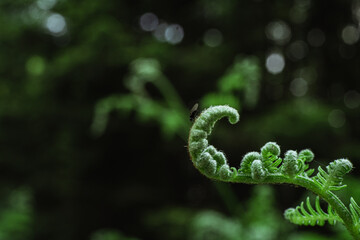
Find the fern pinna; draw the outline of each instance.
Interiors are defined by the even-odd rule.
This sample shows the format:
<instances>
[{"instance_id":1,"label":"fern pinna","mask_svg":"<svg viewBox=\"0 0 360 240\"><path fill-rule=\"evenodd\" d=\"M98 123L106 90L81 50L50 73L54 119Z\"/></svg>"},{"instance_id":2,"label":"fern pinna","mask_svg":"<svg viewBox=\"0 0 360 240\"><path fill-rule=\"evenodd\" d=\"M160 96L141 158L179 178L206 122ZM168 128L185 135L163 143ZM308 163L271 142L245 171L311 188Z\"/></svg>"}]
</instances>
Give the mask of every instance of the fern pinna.
<instances>
[{"instance_id":1,"label":"fern pinna","mask_svg":"<svg viewBox=\"0 0 360 240\"><path fill-rule=\"evenodd\" d=\"M332 224L339 222L343 223L354 238L355 239L360 239L360 208L352 197L348 209L333 192L347 186L342 184L344 175L352 170L352 163L346 159L339 159L332 162L324 169L319 166L317 175L312 176L315 169L309 169L309 163L314 159L314 155L312 151L307 149L298 152L290 150L285 153L283 158L280 157L280 146L274 142L267 142L260 150L260 152L250 152L244 155L239 168L230 167L224 154L213 146L209 144L207 138L210 134L216 122L222 118L227 117L230 123L234 124L239 121L239 115L236 109L226 106L213 106L203 111L195 121L190 130L188 142L188 148L191 160L196 168L203 174L209 178L226 182L256 184L276 184L287 183L304 187L317 195L313 208L309 198L306 199L306 208L302 202L299 207L287 209L284 214L286 219L295 224L304 225L318 225L322 226L326 221ZM328 207L326 211L321 208L319 197L328 203Z\"/></svg>"}]
</instances>

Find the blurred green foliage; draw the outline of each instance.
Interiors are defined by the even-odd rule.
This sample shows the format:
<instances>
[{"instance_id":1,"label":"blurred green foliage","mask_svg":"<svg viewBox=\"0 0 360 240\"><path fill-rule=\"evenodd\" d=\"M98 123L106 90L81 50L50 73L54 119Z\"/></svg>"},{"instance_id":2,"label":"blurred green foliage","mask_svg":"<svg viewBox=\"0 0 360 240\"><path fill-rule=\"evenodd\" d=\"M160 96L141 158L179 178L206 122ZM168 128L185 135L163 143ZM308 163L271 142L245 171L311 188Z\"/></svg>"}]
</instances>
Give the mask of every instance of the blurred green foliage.
<instances>
[{"instance_id":1,"label":"blurred green foliage","mask_svg":"<svg viewBox=\"0 0 360 240\"><path fill-rule=\"evenodd\" d=\"M90 240L137 240L137 238L127 237L123 235L123 234L116 230L107 229L103 229L97 231L92 234Z\"/></svg>"},{"instance_id":2,"label":"blurred green foliage","mask_svg":"<svg viewBox=\"0 0 360 240\"><path fill-rule=\"evenodd\" d=\"M257 102L260 88L260 77L261 79L260 71L259 62L256 57L252 57L244 58L237 57L234 63L227 71L218 81L218 87L219 89L217 93L207 93L202 101L202 105L205 107L216 105L221 105L225 104L238 109L241 107L240 102L242 102L245 106L250 108L254 107Z\"/></svg>"},{"instance_id":3,"label":"blurred green foliage","mask_svg":"<svg viewBox=\"0 0 360 240\"><path fill-rule=\"evenodd\" d=\"M279 213L275 211L273 195L274 193L271 187L267 186L255 186L254 192L249 200L247 206L243 209L241 213L231 217L226 216L214 210L207 210L195 211L191 209L179 208L175 207L161 210L155 213L149 213L144 222L159 235L164 234L169 239L189 239L194 240L217 239L225 239L229 240L242 239L256 240L261 239L279 239L283 231L287 231L292 226L283 219Z\"/></svg>"},{"instance_id":4,"label":"blurred green foliage","mask_svg":"<svg viewBox=\"0 0 360 240\"><path fill-rule=\"evenodd\" d=\"M32 223L34 217L33 212L31 194L28 189L22 188L21 189L17 189L10 193L9 197L6 201L2 200L0 207L0 239L18 240L25 239L31 237L33 224Z\"/></svg>"},{"instance_id":5,"label":"blurred green foliage","mask_svg":"<svg viewBox=\"0 0 360 240\"><path fill-rule=\"evenodd\" d=\"M163 135L168 138L177 134L185 139L185 135L189 128L189 112L178 94L170 82L161 71L160 63L154 59L147 59L139 58L131 63L129 75L124 79L124 83L131 93L126 95L114 95L106 98L99 101L96 107L94 119L92 126L92 131L95 136L103 133L107 123L109 113L114 110L118 110L120 113L127 114L132 110L136 111L140 121L157 121L162 130ZM243 58L238 57L233 66L218 80L219 91L215 93L207 93L200 101L202 107L208 107L212 105L227 104L239 109L241 98L246 106L253 107L257 102L259 87L259 65L258 61L255 57ZM153 98L146 88L147 83L153 84L161 94L163 99L159 100Z\"/></svg>"},{"instance_id":6,"label":"blurred green foliage","mask_svg":"<svg viewBox=\"0 0 360 240\"><path fill-rule=\"evenodd\" d=\"M107 97L99 102L96 107L94 121L92 125L92 130L95 135L102 134L107 122L108 115L111 111L116 109L125 114L132 110L137 111L139 120L144 121L152 120L157 121L162 130L163 134L167 137L172 136L181 132L185 133L187 130L189 125L187 121L185 121L187 114L186 108L183 105L180 98L167 78L162 74L159 62L154 59L136 59L131 65L129 76L124 81L126 86L131 92L131 94L114 96ZM153 99L146 90L145 85L147 83L153 83L161 93L164 99L159 101L160 100Z\"/></svg>"}]
</instances>

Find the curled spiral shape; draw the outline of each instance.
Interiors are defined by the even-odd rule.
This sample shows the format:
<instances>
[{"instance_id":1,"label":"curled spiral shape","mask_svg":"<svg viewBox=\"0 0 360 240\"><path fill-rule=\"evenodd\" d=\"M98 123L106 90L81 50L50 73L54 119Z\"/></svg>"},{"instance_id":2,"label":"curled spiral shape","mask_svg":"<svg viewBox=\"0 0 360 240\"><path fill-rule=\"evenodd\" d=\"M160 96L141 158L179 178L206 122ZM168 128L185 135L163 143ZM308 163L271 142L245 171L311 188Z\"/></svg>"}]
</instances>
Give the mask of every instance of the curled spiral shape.
<instances>
[{"instance_id":1,"label":"curled spiral shape","mask_svg":"<svg viewBox=\"0 0 360 240\"><path fill-rule=\"evenodd\" d=\"M219 151L213 146L209 144L207 138L210 134L216 122L224 117L228 117L230 123L234 124L239 121L239 114L235 109L225 105L226 106L217 106L211 107L203 111L199 117L195 121L189 133L189 143L188 148L191 159L194 165L201 173L210 178L225 181L231 181L240 174L243 176L248 176L257 181L263 181L269 174L279 172L279 166L283 160L279 158L280 152L280 146L274 142L269 142L264 145L259 152L249 152L242 159L239 170L228 165L227 160L223 152Z\"/></svg>"},{"instance_id":2,"label":"curled spiral shape","mask_svg":"<svg viewBox=\"0 0 360 240\"><path fill-rule=\"evenodd\" d=\"M189 143L188 148L191 159L196 168L207 177L224 181L230 181L239 176L248 176L259 182L263 181L266 177L275 174L279 174L290 179L300 176L307 178L313 173L314 169L309 169L309 164L314 158L314 153L308 149L303 150L298 153L294 150L290 150L286 152L283 159L280 158L281 151L279 145L274 142L267 142L260 150L260 152L248 152L243 158L238 169L229 166L226 158L223 152L219 151L213 146L209 144L207 139L217 121L224 117L228 118L230 123L234 124L239 121L239 114L235 109L225 105L221 106L214 106L204 110L201 114L195 121L189 133ZM323 191L331 190L330 191L338 190L347 186L342 184L343 176L352 169L352 165L350 161L346 159L339 159L332 162L326 167L326 171L320 167L318 169L318 174L310 179Z\"/></svg>"},{"instance_id":3,"label":"curled spiral shape","mask_svg":"<svg viewBox=\"0 0 360 240\"><path fill-rule=\"evenodd\" d=\"M285 155L283 162L282 169L281 169L283 174L291 177L295 176L299 169L298 166L297 162L298 156L297 152L292 150L290 150L286 152Z\"/></svg>"},{"instance_id":4,"label":"curled spiral shape","mask_svg":"<svg viewBox=\"0 0 360 240\"><path fill-rule=\"evenodd\" d=\"M260 154L261 153L255 152L250 152L246 154L245 155L241 162L240 167L244 173L251 173L251 168L253 161L257 160L261 160L262 158Z\"/></svg>"},{"instance_id":5,"label":"curled spiral shape","mask_svg":"<svg viewBox=\"0 0 360 240\"><path fill-rule=\"evenodd\" d=\"M201 173L210 178L225 181L231 181L237 176L249 176L254 180L259 182L263 181L266 177L272 174L278 174L282 173L284 176L293 177L308 168L306 162L312 161L314 154L309 150L302 150L299 155L294 151L290 151L286 152L284 160L280 159L280 146L274 142L267 142L260 150L260 152L248 152L243 158L238 169L229 166L226 158L223 152L219 151L213 146L209 144L207 139L217 121L224 117L228 117L230 123L234 124L239 121L239 113L233 108L225 105L223 106L216 106L205 109L195 121L190 130L189 137L189 143L188 148L191 159L194 165Z\"/></svg>"},{"instance_id":6,"label":"curled spiral shape","mask_svg":"<svg viewBox=\"0 0 360 240\"><path fill-rule=\"evenodd\" d=\"M305 162L309 163L310 162L314 159L314 154L311 150L307 149L303 149L305 150L300 151L299 155L299 159L300 159Z\"/></svg>"},{"instance_id":7,"label":"curled spiral shape","mask_svg":"<svg viewBox=\"0 0 360 240\"><path fill-rule=\"evenodd\" d=\"M222 118L227 117L230 123L234 124L239 121L239 115L236 110L228 106L213 106L203 111L200 116L196 119L190 130L188 143L188 148L191 159L194 165L201 173L210 178L222 181L231 182L257 184L278 184L287 183L304 187L318 195L315 201L315 209L310 203L309 197L306 201L306 208L304 201L300 206L286 210L285 216L290 222L301 225L318 225L322 226L326 221L333 225L336 222L342 222L346 227L355 239L360 239L360 207L351 197L351 202L348 209L333 192L347 186L342 184L344 175L351 171L353 167L352 163L346 159L339 159L332 162L324 169L319 166L317 175L311 177L315 169L309 168L309 164L314 158L314 153L308 149L303 150L298 153L294 150L290 150L285 153L283 158L280 157L280 148L278 144L274 142L268 142L257 152L253 151L245 154L241 161L239 169L229 166L226 158L223 152L219 151L213 146L209 144L207 138L210 134L216 122ZM320 207L319 196L329 203L327 213Z\"/></svg>"},{"instance_id":8,"label":"curled spiral shape","mask_svg":"<svg viewBox=\"0 0 360 240\"><path fill-rule=\"evenodd\" d=\"M330 191L339 190L343 188L347 186L342 184L342 183L344 175L348 173L352 170L353 166L351 162L349 160L345 159L339 159L332 162L326 167L327 171L327 172L320 167L318 169L318 174L314 177L313 177L315 184L316 184L321 187L324 191L327 190L332 190Z\"/></svg>"},{"instance_id":9,"label":"curled spiral shape","mask_svg":"<svg viewBox=\"0 0 360 240\"><path fill-rule=\"evenodd\" d=\"M227 180L237 173L236 168L230 168L228 164L225 156L222 152L217 150L214 146L208 144L207 138L210 134L216 122L224 117L228 117L229 122L233 124L237 123L240 117L238 113L235 109L225 105L221 106L217 106L211 107L203 111L199 117L195 121L190 130L189 137L189 143L188 148L191 159L195 167L202 173L208 177L213 178L218 178L223 180Z\"/></svg>"},{"instance_id":10,"label":"curled spiral shape","mask_svg":"<svg viewBox=\"0 0 360 240\"><path fill-rule=\"evenodd\" d=\"M353 166L351 162L347 159L339 159L330 163L328 167L327 167L329 174L333 176L333 177L342 181L343 176L352 170Z\"/></svg>"},{"instance_id":11,"label":"curled spiral shape","mask_svg":"<svg viewBox=\"0 0 360 240\"><path fill-rule=\"evenodd\" d=\"M267 173L263 166L263 162L260 160L254 160L251 165L251 175L253 179L257 180L261 180L265 178L267 174Z\"/></svg>"},{"instance_id":12,"label":"curled spiral shape","mask_svg":"<svg viewBox=\"0 0 360 240\"><path fill-rule=\"evenodd\" d=\"M274 142L267 142L261 149L261 154L263 158L264 159L270 156L268 155L270 154L274 156L279 156L281 151L279 145Z\"/></svg>"}]
</instances>

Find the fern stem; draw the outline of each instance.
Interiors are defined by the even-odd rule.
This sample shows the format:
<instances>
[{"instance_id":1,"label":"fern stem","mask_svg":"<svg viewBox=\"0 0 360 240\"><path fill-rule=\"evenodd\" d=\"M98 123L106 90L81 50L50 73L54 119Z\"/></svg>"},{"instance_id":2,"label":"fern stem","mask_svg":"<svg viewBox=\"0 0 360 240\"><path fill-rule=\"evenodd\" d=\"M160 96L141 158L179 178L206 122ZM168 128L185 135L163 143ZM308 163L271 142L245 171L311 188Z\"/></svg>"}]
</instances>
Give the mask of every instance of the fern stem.
<instances>
[{"instance_id":1,"label":"fern stem","mask_svg":"<svg viewBox=\"0 0 360 240\"><path fill-rule=\"evenodd\" d=\"M360 234L354 223L349 210L344 204L335 194L330 191L324 191L319 187L315 184L313 180L307 177L301 176L297 176L293 178L286 177L281 174L274 174L268 175L265 179L261 180L254 180L251 176L251 174L244 174L240 173L234 178L229 180L228 182L238 183L253 184L290 184L294 185L301 186L311 191L315 194L319 196L324 200L330 204L342 220L345 226L353 237L355 240L360 240ZM222 179L218 179L216 180L225 181Z\"/></svg>"},{"instance_id":2,"label":"fern stem","mask_svg":"<svg viewBox=\"0 0 360 240\"><path fill-rule=\"evenodd\" d=\"M294 180L293 184L301 186L311 191L330 204L331 206L336 212L343 221L343 222L345 226L354 238L354 239L359 240L360 236L359 232L355 227L351 214L347 207L344 204L333 192L329 191L324 191L315 184L313 180L306 177L301 176L297 176Z\"/></svg>"}]
</instances>

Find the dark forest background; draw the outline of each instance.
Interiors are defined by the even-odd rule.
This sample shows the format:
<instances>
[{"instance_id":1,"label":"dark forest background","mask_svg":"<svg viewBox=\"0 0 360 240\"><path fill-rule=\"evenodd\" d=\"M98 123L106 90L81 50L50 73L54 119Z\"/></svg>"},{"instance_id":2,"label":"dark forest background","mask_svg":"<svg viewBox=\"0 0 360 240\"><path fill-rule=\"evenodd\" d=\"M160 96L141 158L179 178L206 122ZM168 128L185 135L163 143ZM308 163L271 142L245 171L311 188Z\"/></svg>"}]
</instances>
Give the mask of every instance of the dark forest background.
<instances>
[{"instance_id":1,"label":"dark forest background","mask_svg":"<svg viewBox=\"0 0 360 240\"><path fill-rule=\"evenodd\" d=\"M227 104L239 109L241 121L235 127L221 120L212 137L211 142L225 152L232 165L238 166L244 153L257 150L268 141L276 141L284 150L311 148L316 156L313 166L324 165L335 159L348 157L356 168L345 180L349 187L341 192L342 199L360 199L359 183L360 145L360 60L359 41L360 1L272 0L195 0L191 1L99 0L76 1L64 0L0 0L0 239L14 240L27 239L84 239L99 240L144 239L347 239L337 227L295 227L281 217L284 209L296 206L307 195L303 189L286 186L251 186L214 183L200 174L192 165L186 149L187 134L190 127L189 110L198 101L200 109L217 104Z\"/></svg>"}]
</instances>

